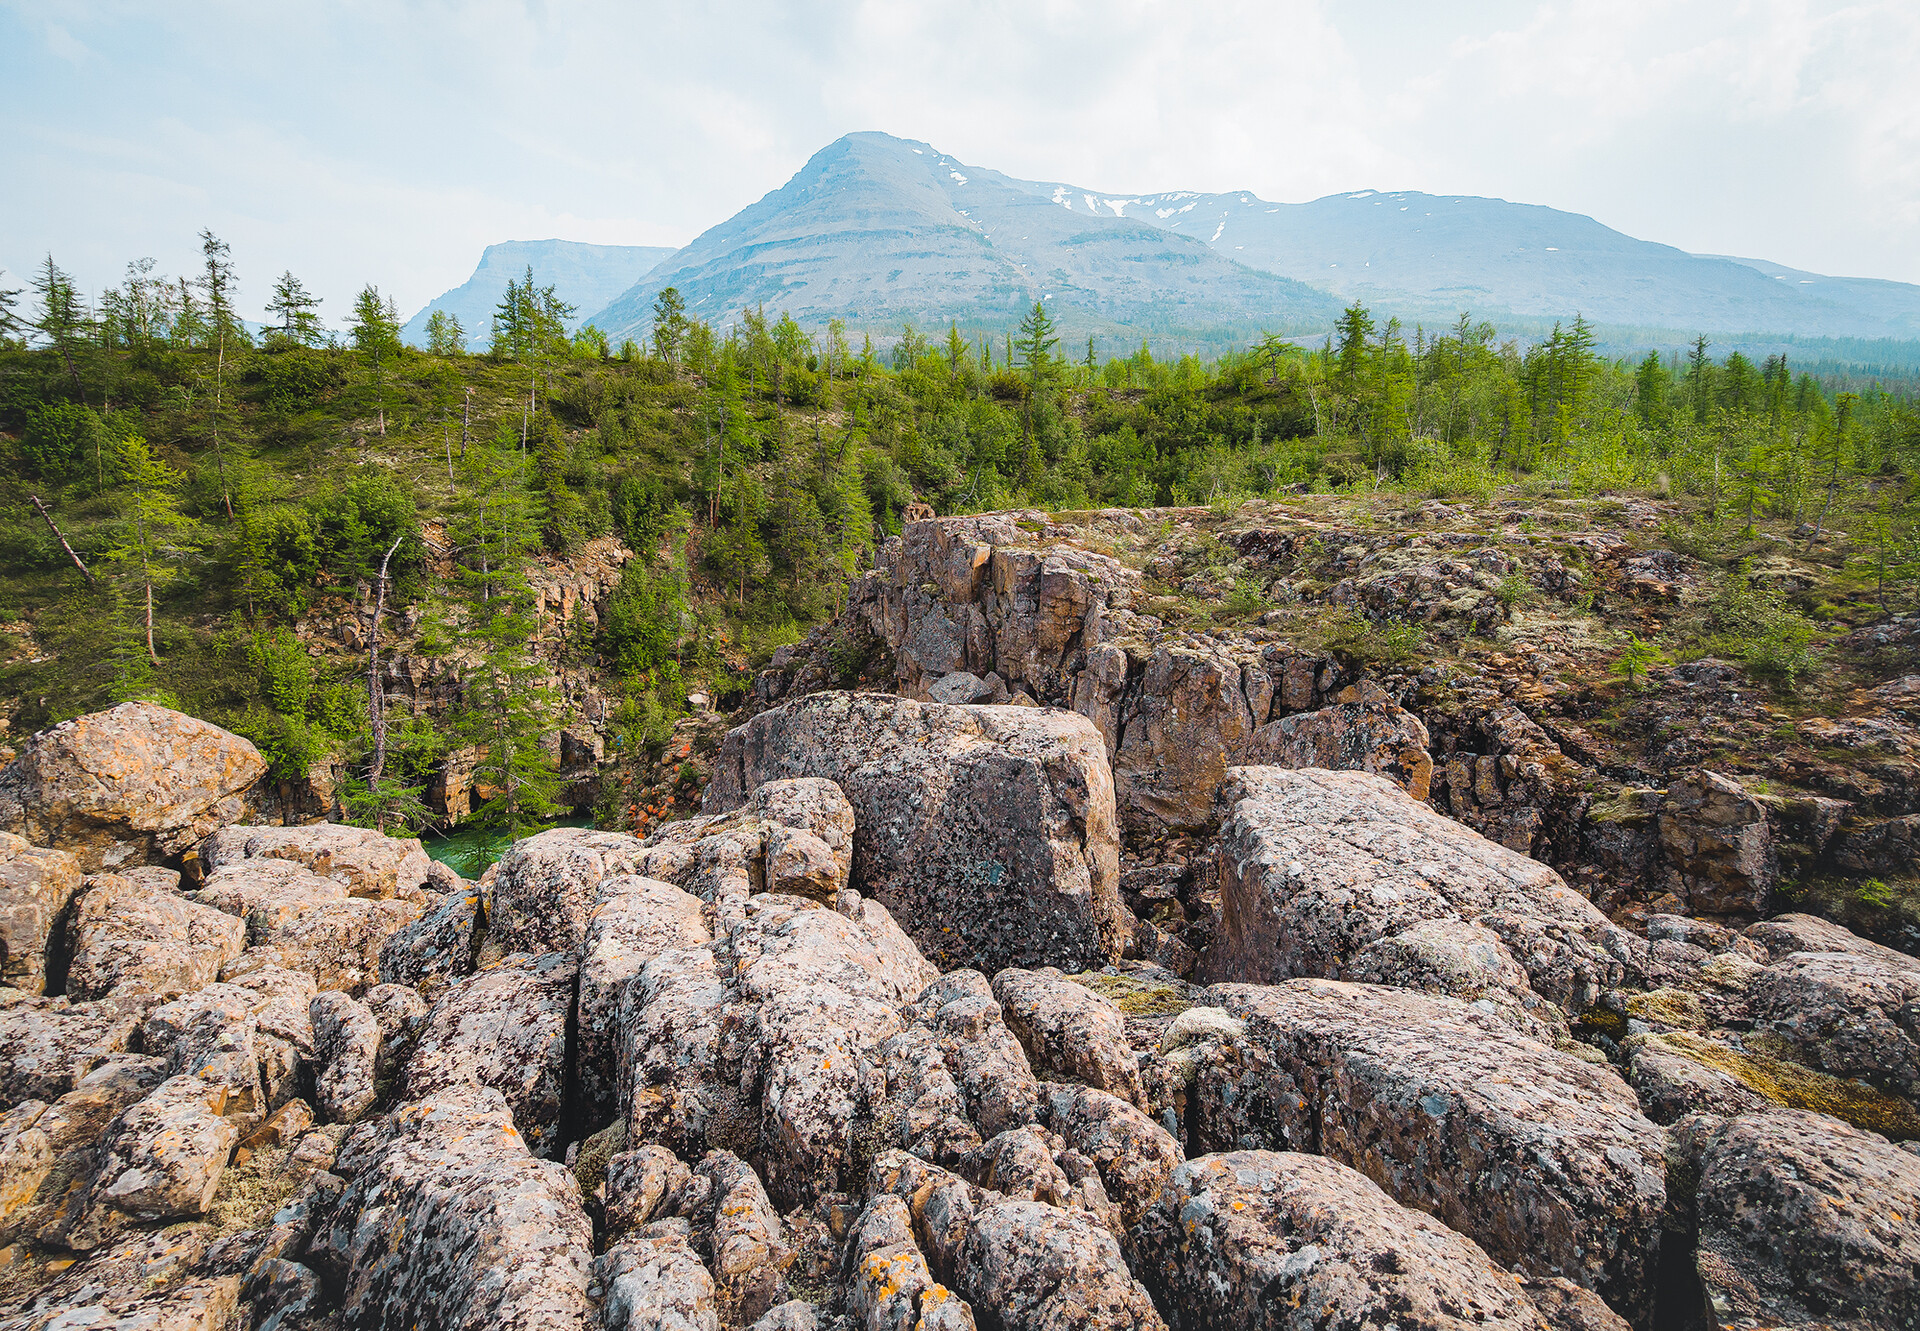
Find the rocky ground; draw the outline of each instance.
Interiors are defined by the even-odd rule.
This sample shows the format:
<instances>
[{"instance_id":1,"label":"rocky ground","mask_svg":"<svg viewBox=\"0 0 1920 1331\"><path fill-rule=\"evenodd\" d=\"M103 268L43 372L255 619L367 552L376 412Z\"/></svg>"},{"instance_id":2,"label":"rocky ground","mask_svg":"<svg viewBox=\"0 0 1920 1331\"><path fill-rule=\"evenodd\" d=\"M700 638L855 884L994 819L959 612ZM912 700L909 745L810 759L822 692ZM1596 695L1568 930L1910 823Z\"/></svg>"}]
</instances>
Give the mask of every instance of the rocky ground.
<instances>
[{"instance_id":1,"label":"rocky ground","mask_svg":"<svg viewBox=\"0 0 1920 1331\"><path fill-rule=\"evenodd\" d=\"M856 586L846 616L779 658L725 738L695 736L706 809L647 834L560 828L518 843L476 883L429 862L417 843L334 824L265 825L249 795L263 765L246 742L158 707L129 703L25 739L0 788L0 1328L1240 1328L1920 1327L1920 965L1896 907L1864 934L1793 906L1802 881L1897 883L1911 871L1915 736L1904 677L1839 680L1840 705L1798 714L1723 661L1662 667L1644 695L1608 681L1580 597L1684 608L1686 574L1576 508L1547 551L1538 511L1494 532L1434 505L1397 527L1313 527L1275 512L997 516L916 522ZM1330 603L1428 625L1417 657L1324 616ZM1265 606L1206 621L1252 579ZM840 691L863 674L894 693Z\"/></svg>"}]
</instances>

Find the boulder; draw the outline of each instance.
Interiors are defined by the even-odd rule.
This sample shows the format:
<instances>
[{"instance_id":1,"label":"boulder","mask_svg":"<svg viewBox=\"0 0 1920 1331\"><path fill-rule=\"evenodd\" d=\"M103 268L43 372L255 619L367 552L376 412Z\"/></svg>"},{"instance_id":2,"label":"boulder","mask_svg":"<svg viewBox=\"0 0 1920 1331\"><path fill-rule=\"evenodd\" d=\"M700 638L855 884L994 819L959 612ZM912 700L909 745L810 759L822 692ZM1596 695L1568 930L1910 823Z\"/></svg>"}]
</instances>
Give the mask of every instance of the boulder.
<instances>
[{"instance_id":1,"label":"boulder","mask_svg":"<svg viewBox=\"0 0 1920 1331\"><path fill-rule=\"evenodd\" d=\"M949 1172L894 1150L876 1156L869 1174L869 1194L896 1196L908 1205L934 1275L966 1301L981 1323L1008 1331L1047 1331L1064 1326L1087 1331L1165 1331L1165 1324L1146 1291L1129 1270L1115 1237L1085 1212L978 1190Z\"/></svg>"},{"instance_id":2,"label":"boulder","mask_svg":"<svg viewBox=\"0 0 1920 1331\"><path fill-rule=\"evenodd\" d=\"M1707 1132L1699 1155L1696 1206L1699 1230L1695 1266L1723 1325L1747 1318L1764 1325L1800 1325L1858 1318L1861 1325L1892 1328L1920 1325L1920 1156L1891 1145L1882 1137L1807 1111L1779 1110L1725 1120Z\"/></svg>"},{"instance_id":3,"label":"boulder","mask_svg":"<svg viewBox=\"0 0 1920 1331\"><path fill-rule=\"evenodd\" d=\"M853 1229L847 1257L849 1273L846 1309L857 1325L869 1328L919 1328L953 1295L934 1279L912 1235L912 1214L904 1202L890 1194L872 1198ZM967 1324L971 1323L971 1309L967 1310Z\"/></svg>"},{"instance_id":4,"label":"boulder","mask_svg":"<svg viewBox=\"0 0 1920 1331\"><path fill-rule=\"evenodd\" d=\"M430 861L419 838L396 838L374 829L330 823L297 826L234 826L222 828L199 845L199 858L208 873L250 858L275 858L299 864L318 875L341 883L352 897L419 899L428 879Z\"/></svg>"},{"instance_id":5,"label":"boulder","mask_svg":"<svg viewBox=\"0 0 1920 1331\"><path fill-rule=\"evenodd\" d=\"M207 1212L240 1134L233 1121L225 1116L225 1089L192 1075L175 1076L125 1111L109 1126L101 1146L101 1155L88 1200L95 1212L109 1210L148 1220L195 1216Z\"/></svg>"},{"instance_id":6,"label":"boulder","mask_svg":"<svg viewBox=\"0 0 1920 1331\"><path fill-rule=\"evenodd\" d=\"M493 1088L460 1083L361 1126L344 1142L334 1169L349 1179L338 1203L314 1235L306 1258L338 1293L342 1324L372 1331L485 1331L490 1328L582 1328L595 1313L587 1297L594 1238L573 1175L561 1164L536 1158L525 1146L505 1099Z\"/></svg>"},{"instance_id":7,"label":"boulder","mask_svg":"<svg viewBox=\"0 0 1920 1331\"><path fill-rule=\"evenodd\" d=\"M612 1120L618 1110L618 1077L616 1051L620 1042L619 1019L626 988L652 958L672 948L704 946L712 941L697 898L668 884L629 873L606 881L585 933L579 974L577 1067L582 1098L590 1130Z\"/></svg>"},{"instance_id":8,"label":"boulder","mask_svg":"<svg viewBox=\"0 0 1920 1331\"><path fill-rule=\"evenodd\" d=\"M22 999L0 1005L0 1107L8 1108L29 1099L51 1102L64 1095L101 1060L133 1049L152 998L135 997L74 1004L65 999Z\"/></svg>"},{"instance_id":9,"label":"boulder","mask_svg":"<svg viewBox=\"0 0 1920 1331\"><path fill-rule=\"evenodd\" d=\"M70 997L85 1000L140 993L172 997L213 984L224 967L244 950L247 930L242 920L212 907L159 891L135 880L114 874L91 877L75 908L69 928L71 948L66 990Z\"/></svg>"},{"instance_id":10,"label":"boulder","mask_svg":"<svg viewBox=\"0 0 1920 1331\"><path fill-rule=\"evenodd\" d=\"M1479 1243L1494 1259L1543 1276L1561 1275L1594 1290L1637 1325L1648 1316L1665 1197L1665 1134L1640 1114L1634 1095L1610 1069L1545 1047L1459 1001L1372 986L1296 979L1280 986L1218 985L1205 999L1249 1024L1243 1038L1215 1046L1188 1093L1189 1139L1208 1150L1268 1148L1313 1151L1361 1170L1401 1203L1429 1213Z\"/></svg>"},{"instance_id":11,"label":"boulder","mask_svg":"<svg viewBox=\"0 0 1920 1331\"><path fill-rule=\"evenodd\" d=\"M1525 970L1496 934L1482 925L1462 919L1421 920L1396 933L1369 942L1343 969L1346 980L1414 990L1461 999L1496 1017L1524 1035L1550 1045L1570 1036L1569 1024L1563 1011L1534 992Z\"/></svg>"},{"instance_id":12,"label":"boulder","mask_svg":"<svg viewBox=\"0 0 1920 1331\"><path fill-rule=\"evenodd\" d=\"M1043 1120L1068 1146L1093 1164L1126 1232L1138 1225L1159 1195L1161 1187L1184 1157L1178 1142L1168 1130L1119 1097L1090 1087L1052 1083L1044 1087Z\"/></svg>"},{"instance_id":13,"label":"boulder","mask_svg":"<svg viewBox=\"0 0 1920 1331\"><path fill-rule=\"evenodd\" d=\"M561 952L577 958L604 880L639 871L636 861L644 846L636 837L581 828L555 828L514 843L499 859L484 902L491 942L506 952Z\"/></svg>"},{"instance_id":14,"label":"boulder","mask_svg":"<svg viewBox=\"0 0 1920 1331\"><path fill-rule=\"evenodd\" d=\"M600 1325L607 1331L719 1331L721 1325L714 1281L690 1243L686 1222L670 1220L647 1226L612 1246L595 1263L595 1282L604 1293Z\"/></svg>"},{"instance_id":15,"label":"boulder","mask_svg":"<svg viewBox=\"0 0 1920 1331\"><path fill-rule=\"evenodd\" d=\"M166 1060L127 1055L110 1055L87 1072L72 1089L52 1103L25 1101L7 1114L0 1135L0 1190L6 1201L0 1208L0 1242L27 1235L41 1242L61 1243L86 1209L87 1194L98 1165L100 1145L108 1129L125 1109L148 1096L169 1075Z\"/></svg>"},{"instance_id":16,"label":"boulder","mask_svg":"<svg viewBox=\"0 0 1920 1331\"><path fill-rule=\"evenodd\" d=\"M1362 772L1245 767L1233 769L1221 799L1228 812L1219 838L1223 915L1219 936L1200 964L1205 978L1265 983L1296 977L1352 978L1356 974L1380 974L1388 959L1372 947L1405 935L1404 943L1385 946L1414 955L1434 950L1414 929L1435 920L1479 924L1498 939L1506 955L1489 948L1487 964L1457 971L1466 998L1481 999L1490 976L1524 970L1529 989L1513 989L1497 1005L1524 1012L1534 1008L1535 993L1578 1015L1640 968L1645 947L1610 922L1548 867L1493 842L1416 801L1385 778ZM1439 957L1420 964L1424 987L1448 984L1451 966Z\"/></svg>"},{"instance_id":17,"label":"boulder","mask_svg":"<svg viewBox=\"0 0 1920 1331\"><path fill-rule=\"evenodd\" d=\"M1315 711L1294 713L1264 725L1255 732L1240 761L1250 765L1363 771L1382 776L1400 786L1415 800L1427 799L1433 775L1428 732L1419 719L1396 704L1378 685L1366 681L1342 690L1334 705Z\"/></svg>"},{"instance_id":18,"label":"boulder","mask_svg":"<svg viewBox=\"0 0 1920 1331\"><path fill-rule=\"evenodd\" d=\"M428 990L474 972L477 929L481 919L479 887L465 883L458 889L445 894L416 920L391 933L381 944L378 963L380 980Z\"/></svg>"},{"instance_id":19,"label":"boulder","mask_svg":"<svg viewBox=\"0 0 1920 1331\"><path fill-rule=\"evenodd\" d=\"M678 1205L691 1222L697 1243L707 1252L723 1318L729 1325L746 1325L786 1298L786 1271L795 1258L784 1225L753 1169L729 1151L714 1151L695 1167Z\"/></svg>"},{"instance_id":20,"label":"boulder","mask_svg":"<svg viewBox=\"0 0 1920 1331\"><path fill-rule=\"evenodd\" d=\"M706 797L710 812L739 808L758 785L785 777L825 777L840 785L855 814L853 885L891 910L928 957L944 967L1053 964L1077 971L1118 959L1129 931L1118 893L1118 854L1111 775L1101 734L1083 716L1045 709L940 706L881 695L828 693L805 697L761 714L726 735Z\"/></svg>"},{"instance_id":21,"label":"boulder","mask_svg":"<svg viewBox=\"0 0 1920 1331\"><path fill-rule=\"evenodd\" d=\"M1006 1023L987 979L975 971L952 971L932 983L916 998L912 1015L928 1029L963 1100L966 1114L986 1138L1038 1120L1042 1093L1024 1049Z\"/></svg>"},{"instance_id":22,"label":"boulder","mask_svg":"<svg viewBox=\"0 0 1920 1331\"><path fill-rule=\"evenodd\" d=\"M46 992L48 946L57 923L83 884L78 860L66 851L37 848L19 836L0 830L0 982L35 995Z\"/></svg>"},{"instance_id":23,"label":"boulder","mask_svg":"<svg viewBox=\"0 0 1920 1331\"><path fill-rule=\"evenodd\" d=\"M382 1036L381 1024L367 1006L336 990L317 994L308 1009L314 1032L315 1060L319 1068L315 1077L314 1102L332 1123L356 1123L373 1104L376 1097L375 1078Z\"/></svg>"},{"instance_id":24,"label":"boulder","mask_svg":"<svg viewBox=\"0 0 1920 1331\"><path fill-rule=\"evenodd\" d=\"M213 872L192 899L245 920L251 961L267 960L279 966L311 975L320 987L356 993L379 981L379 956L387 937L419 918L419 907L410 902L351 897L346 886L287 860L252 857Z\"/></svg>"},{"instance_id":25,"label":"boulder","mask_svg":"<svg viewBox=\"0 0 1920 1331\"><path fill-rule=\"evenodd\" d=\"M664 1204L679 1193L692 1177L689 1167L663 1147L650 1143L610 1156L605 1176L602 1215L606 1232L617 1237L640 1228L661 1212Z\"/></svg>"},{"instance_id":26,"label":"boulder","mask_svg":"<svg viewBox=\"0 0 1920 1331\"><path fill-rule=\"evenodd\" d=\"M1777 871L1775 840L1764 804L1736 781L1704 769L1696 769L1671 782L1662 803L1658 820L1662 851L1678 875L1680 887L1692 913L1704 915L1752 915L1764 913Z\"/></svg>"},{"instance_id":27,"label":"boulder","mask_svg":"<svg viewBox=\"0 0 1920 1331\"><path fill-rule=\"evenodd\" d=\"M535 956L519 954L457 983L440 996L428 1012L406 1070L406 1097L420 1100L466 1082L488 1087L503 1096L527 1145L535 1154L548 1155L563 1144L561 1136L567 1079L567 1039L577 969L569 956L550 952Z\"/></svg>"},{"instance_id":28,"label":"boulder","mask_svg":"<svg viewBox=\"0 0 1920 1331\"><path fill-rule=\"evenodd\" d=\"M247 1324L247 1307L241 1300L243 1277L208 1272L209 1234L204 1228L168 1228L157 1232L137 1232L118 1237L84 1261L74 1263L56 1275L49 1272L44 1283L8 1303L4 1325L8 1331L225 1331Z\"/></svg>"},{"instance_id":29,"label":"boulder","mask_svg":"<svg viewBox=\"0 0 1920 1331\"><path fill-rule=\"evenodd\" d=\"M218 727L154 704L132 701L61 723L26 740L13 762L0 771L0 830L13 832L38 845L71 851L83 872L97 872L177 855L241 813L240 795L267 770L253 744Z\"/></svg>"},{"instance_id":30,"label":"boulder","mask_svg":"<svg viewBox=\"0 0 1920 1331\"><path fill-rule=\"evenodd\" d=\"M1198 1157L1173 1170L1135 1237L1142 1275L1177 1331L1316 1331L1320 1328L1393 1326L1403 1331L1464 1331L1474 1327L1542 1331L1540 1315L1512 1278L1469 1239L1392 1199L1365 1175L1332 1160L1291 1152L1251 1150Z\"/></svg>"},{"instance_id":31,"label":"boulder","mask_svg":"<svg viewBox=\"0 0 1920 1331\"><path fill-rule=\"evenodd\" d=\"M1127 687L1128 708L1122 727L1111 731L1114 784L1119 808L1130 825L1140 822L1189 831L1203 828L1211 821L1213 796L1231 763L1242 762L1263 716L1255 717L1245 692L1243 665L1221 645L1205 643L1197 645L1162 645L1153 650L1137 683ZM1126 656L1121 652L1114 671L1124 683L1127 679ZM1075 704L1082 711L1103 711L1080 695ZM1080 692L1098 694L1097 686ZM1111 644L1104 651L1119 652Z\"/></svg>"},{"instance_id":32,"label":"boulder","mask_svg":"<svg viewBox=\"0 0 1920 1331\"><path fill-rule=\"evenodd\" d=\"M1127 1041L1126 1017L1110 1000L1050 969L1033 972L1010 967L994 976L991 989L1007 1024L1023 1046L1033 1069L1115 1094L1137 1105L1145 1100L1137 1057Z\"/></svg>"},{"instance_id":33,"label":"boulder","mask_svg":"<svg viewBox=\"0 0 1920 1331\"><path fill-rule=\"evenodd\" d=\"M1890 965L1863 951L1793 952L1758 972L1745 989L1754 1025L1788 1041L1799 1059L1836 1077L1861 1080L1909 1099L1920 1099L1920 962L1903 958L1907 965Z\"/></svg>"},{"instance_id":34,"label":"boulder","mask_svg":"<svg viewBox=\"0 0 1920 1331\"><path fill-rule=\"evenodd\" d=\"M1765 959L1778 961L1795 953L1842 953L1862 957L1888 969L1920 971L1920 959L1860 937L1844 927L1831 921L1807 914L1786 914L1751 925L1743 931L1743 937L1761 948Z\"/></svg>"}]
</instances>

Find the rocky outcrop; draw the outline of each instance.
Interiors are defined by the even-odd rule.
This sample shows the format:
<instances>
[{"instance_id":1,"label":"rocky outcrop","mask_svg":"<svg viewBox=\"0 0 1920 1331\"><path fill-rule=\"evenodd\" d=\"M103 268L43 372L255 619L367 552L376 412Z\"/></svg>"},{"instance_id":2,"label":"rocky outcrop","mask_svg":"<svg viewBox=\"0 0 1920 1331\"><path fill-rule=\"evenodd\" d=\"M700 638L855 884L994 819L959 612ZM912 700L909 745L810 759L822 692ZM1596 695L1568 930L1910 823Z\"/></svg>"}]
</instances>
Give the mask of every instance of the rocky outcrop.
<instances>
[{"instance_id":1,"label":"rocky outcrop","mask_svg":"<svg viewBox=\"0 0 1920 1331\"><path fill-rule=\"evenodd\" d=\"M284 859L248 858L214 872L191 899L242 919L246 923L248 958L311 974L321 987L358 992L378 982L381 948L390 935L419 918L420 906L396 899L373 899L351 896L346 886Z\"/></svg>"},{"instance_id":2,"label":"rocky outcrop","mask_svg":"<svg viewBox=\"0 0 1920 1331\"><path fill-rule=\"evenodd\" d=\"M70 958L65 992L72 998L86 1000L145 993L171 998L209 986L246 946L245 922L215 908L153 889L137 880L114 875L99 875L87 880L87 890L79 899L69 924Z\"/></svg>"},{"instance_id":3,"label":"rocky outcrop","mask_svg":"<svg viewBox=\"0 0 1920 1331\"><path fill-rule=\"evenodd\" d=\"M1401 1203L1425 1211L1479 1243L1495 1260L1592 1288L1637 1325L1648 1317L1665 1200L1664 1134L1641 1115L1634 1095L1613 1072L1538 1044L1463 1003L1388 988L1298 979L1279 986L1219 985L1206 998L1248 1024L1244 1037L1218 1045L1198 1068L1190 1102L1190 1137L1209 1150L1260 1148L1318 1153L1359 1169Z\"/></svg>"},{"instance_id":4,"label":"rocky outcrop","mask_svg":"<svg viewBox=\"0 0 1920 1331\"><path fill-rule=\"evenodd\" d=\"M585 1326L592 1312L588 1294L593 1232L573 1176L561 1165L534 1157L522 1139L506 1101L493 1088L461 1083L396 1111L350 1137L334 1167L348 1182L328 1221L314 1234L308 1259L339 1293L340 1313L348 1325L391 1331L472 1331Z\"/></svg>"},{"instance_id":5,"label":"rocky outcrop","mask_svg":"<svg viewBox=\"0 0 1920 1331\"><path fill-rule=\"evenodd\" d=\"M1026 1051L1030 1064L1041 1071L1107 1091L1138 1105L1144 1098L1137 1058L1128 1043L1125 1016L1110 1001L1054 970L1031 972L1009 967L995 975L991 988L1006 1021Z\"/></svg>"},{"instance_id":6,"label":"rocky outcrop","mask_svg":"<svg viewBox=\"0 0 1920 1331\"><path fill-rule=\"evenodd\" d=\"M1136 1238L1146 1279L1175 1331L1299 1331L1330 1326L1385 1326L1432 1331L1485 1327L1540 1331L1541 1317L1510 1275L1493 1263L1477 1245L1417 1210L1404 1208L1363 1175L1330 1159L1297 1153L1256 1150L1198 1157L1175 1168Z\"/></svg>"},{"instance_id":7,"label":"rocky outcrop","mask_svg":"<svg viewBox=\"0 0 1920 1331\"><path fill-rule=\"evenodd\" d=\"M485 890L484 905L492 943L503 952L578 952L584 940L587 924L605 880L635 871L642 844L634 837L579 828L556 828L515 843L502 855Z\"/></svg>"},{"instance_id":8,"label":"rocky outcrop","mask_svg":"<svg viewBox=\"0 0 1920 1331\"><path fill-rule=\"evenodd\" d=\"M1775 837L1766 808L1737 782L1703 769L1690 772L1668 787L1659 816L1660 842L1692 912L1705 915L1753 915L1765 912L1776 871Z\"/></svg>"},{"instance_id":9,"label":"rocky outcrop","mask_svg":"<svg viewBox=\"0 0 1920 1331\"><path fill-rule=\"evenodd\" d=\"M265 772L266 764L252 744L220 728L152 703L129 702L57 725L26 740L13 762L0 771L0 830L12 832L37 845L70 851L86 873L173 857L241 813L240 795Z\"/></svg>"},{"instance_id":10,"label":"rocky outcrop","mask_svg":"<svg viewBox=\"0 0 1920 1331\"><path fill-rule=\"evenodd\" d=\"M428 880L430 862L418 838L396 838L372 829L329 823L300 826L236 826L223 828L202 842L197 851L204 870L210 873L249 858L273 858L299 864L319 876L341 883L351 896L377 899L398 898L417 901Z\"/></svg>"},{"instance_id":11,"label":"rocky outcrop","mask_svg":"<svg viewBox=\"0 0 1920 1331\"><path fill-rule=\"evenodd\" d=\"M1769 1325L1811 1325L1858 1319L1858 1325L1893 1328L1920 1324L1920 1156L1824 1116L1794 1110L1740 1116L1702 1130L1697 1159L1698 1272L1719 1319Z\"/></svg>"},{"instance_id":12,"label":"rocky outcrop","mask_svg":"<svg viewBox=\"0 0 1920 1331\"><path fill-rule=\"evenodd\" d=\"M1118 851L1110 771L1100 734L1083 718L1069 713L1019 708L944 707L885 696L829 693L807 697L761 714L727 735L707 797L712 812L739 808L762 783L790 777L826 777L841 786L856 815L852 885L891 910L928 956L944 966L970 965L993 971L1010 964L1052 964L1077 971L1119 958L1128 933L1118 894Z\"/></svg>"},{"instance_id":13,"label":"rocky outcrop","mask_svg":"<svg viewBox=\"0 0 1920 1331\"><path fill-rule=\"evenodd\" d=\"M29 993L43 993L46 987L48 946L58 923L83 883L78 861L68 852L38 848L13 833L0 832L0 982Z\"/></svg>"},{"instance_id":14,"label":"rocky outcrop","mask_svg":"<svg viewBox=\"0 0 1920 1331\"><path fill-rule=\"evenodd\" d=\"M1434 769L1426 727L1397 704L1376 684L1364 682L1342 690L1332 707L1289 715L1260 727L1245 750L1244 764L1370 772L1393 781L1417 801L1427 799Z\"/></svg>"},{"instance_id":15,"label":"rocky outcrop","mask_svg":"<svg viewBox=\"0 0 1920 1331\"><path fill-rule=\"evenodd\" d=\"M1384 952L1435 953L1437 941L1414 932L1435 922L1477 924L1496 937L1505 955L1477 940L1486 962L1469 970L1436 961L1403 972L1440 991L1458 983L1458 997L1479 1001L1492 977L1524 970L1529 988L1507 990L1500 1003L1525 1014L1543 996L1575 1015L1593 1005L1603 990L1619 986L1637 964L1634 941L1539 862L1506 850L1415 801L1386 779L1365 773L1251 767L1234 769L1221 797L1227 811L1219 850L1223 912L1220 936L1200 965L1205 977L1265 982L1300 976L1347 978L1378 975L1395 964Z\"/></svg>"}]
</instances>

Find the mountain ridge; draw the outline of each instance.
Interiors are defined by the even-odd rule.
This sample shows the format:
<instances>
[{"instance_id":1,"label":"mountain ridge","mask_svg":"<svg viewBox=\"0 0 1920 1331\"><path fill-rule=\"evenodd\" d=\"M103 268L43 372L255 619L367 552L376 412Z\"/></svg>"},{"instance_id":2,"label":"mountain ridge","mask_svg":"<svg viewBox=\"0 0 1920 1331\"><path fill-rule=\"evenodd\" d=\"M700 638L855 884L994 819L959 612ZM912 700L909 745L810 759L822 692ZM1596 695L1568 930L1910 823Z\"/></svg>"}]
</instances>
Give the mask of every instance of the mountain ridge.
<instances>
[{"instance_id":1,"label":"mountain ridge","mask_svg":"<svg viewBox=\"0 0 1920 1331\"><path fill-rule=\"evenodd\" d=\"M537 284L554 286L559 297L576 307L573 328L587 321L585 316L628 288L662 260L677 252L671 247L597 245L557 239L497 242L486 247L473 274L461 285L441 294L413 315L402 328L402 338L411 345L426 346L426 321L438 309L459 317L470 349L486 346L490 320L509 283L520 279L530 266Z\"/></svg>"}]
</instances>

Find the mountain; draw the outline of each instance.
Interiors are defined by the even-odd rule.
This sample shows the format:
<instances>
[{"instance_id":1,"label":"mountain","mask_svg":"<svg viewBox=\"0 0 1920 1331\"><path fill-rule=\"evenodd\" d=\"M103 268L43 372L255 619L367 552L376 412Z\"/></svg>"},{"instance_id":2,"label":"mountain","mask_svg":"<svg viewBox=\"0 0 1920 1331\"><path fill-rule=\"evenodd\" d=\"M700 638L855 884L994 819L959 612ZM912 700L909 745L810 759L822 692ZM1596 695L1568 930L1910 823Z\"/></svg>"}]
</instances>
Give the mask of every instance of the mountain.
<instances>
[{"instance_id":1,"label":"mountain","mask_svg":"<svg viewBox=\"0 0 1920 1331\"><path fill-rule=\"evenodd\" d=\"M1117 195L1063 183L1026 181L961 162L924 143L859 132L816 153L789 182L691 243L603 303L578 302L611 337L645 336L659 290L676 286L694 313L721 322L746 307L789 311L810 327L836 316L885 338L908 319L933 332L952 321L998 330L1014 325L1035 298L1043 298L1071 330L1216 340L1262 329L1316 331L1326 328L1342 303L1357 299L1411 322L1450 323L1463 311L1513 326L1584 317L1623 343L1682 342L1703 332L1724 343L1782 338L1920 339L1920 285L1804 273L1759 260L1696 254L1624 234L1582 214L1489 198L1364 190L1297 204L1274 203L1248 192Z\"/></svg>"},{"instance_id":2,"label":"mountain","mask_svg":"<svg viewBox=\"0 0 1920 1331\"><path fill-rule=\"evenodd\" d=\"M1263 327L1322 327L1337 310L1332 298L1297 281L1238 262L1193 237L1138 218L1079 214L1056 205L1052 188L960 162L928 145L875 133L846 135L818 153L784 186L707 232L591 317L612 338L643 335L651 326L653 299L669 284L682 292L690 312L716 321L749 306L786 311L810 326L841 316L857 331L892 332L906 319L935 330L953 320L1000 328L1016 323L1037 298L1074 328L1142 333L1248 332Z\"/></svg>"},{"instance_id":3,"label":"mountain","mask_svg":"<svg viewBox=\"0 0 1920 1331\"><path fill-rule=\"evenodd\" d=\"M1625 235L1581 214L1488 198L1364 190L1292 205L1270 202L1250 193L1113 196L1062 185L1054 187L1058 204L1079 216L1125 216L1205 239L1217 252L1254 267L1304 281L1347 300L1357 299L1404 316L1452 319L1464 310L1479 315L1561 320L1580 313L1597 324L1721 333L1770 332L1808 336L1913 337L1920 334L1920 287L1899 283L1818 277L1751 260L1699 255Z\"/></svg>"},{"instance_id":4,"label":"mountain","mask_svg":"<svg viewBox=\"0 0 1920 1331\"><path fill-rule=\"evenodd\" d=\"M510 282L521 279L530 265L537 285L553 285L558 296L576 307L575 327L587 320L583 317L623 292L675 251L668 247L594 245L556 239L552 240L502 242L487 246L473 275L462 285L443 294L413 316L403 328L403 338L412 345L425 346L427 317L437 308L458 317L472 347L485 347L489 335L490 321Z\"/></svg>"}]
</instances>

